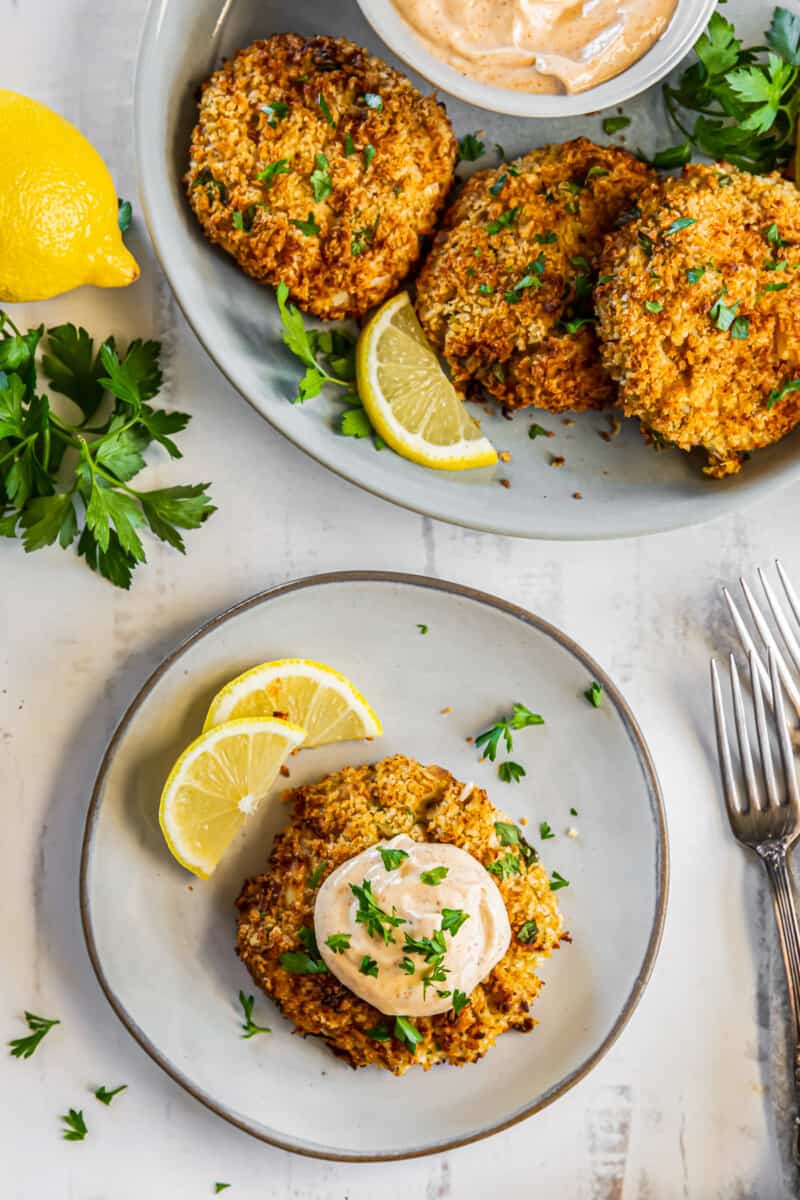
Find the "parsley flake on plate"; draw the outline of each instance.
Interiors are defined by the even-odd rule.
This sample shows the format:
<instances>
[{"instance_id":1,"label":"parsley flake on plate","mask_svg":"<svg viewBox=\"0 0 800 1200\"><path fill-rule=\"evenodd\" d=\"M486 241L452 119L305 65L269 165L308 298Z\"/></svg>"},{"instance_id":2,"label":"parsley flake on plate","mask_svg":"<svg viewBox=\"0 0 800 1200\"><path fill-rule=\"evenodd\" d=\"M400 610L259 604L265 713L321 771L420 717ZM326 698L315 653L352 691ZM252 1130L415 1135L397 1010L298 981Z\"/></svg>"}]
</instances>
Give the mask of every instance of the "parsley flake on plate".
<instances>
[{"instance_id":1,"label":"parsley flake on plate","mask_svg":"<svg viewBox=\"0 0 800 1200\"><path fill-rule=\"evenodd\" d=\"M484 756L491 761L495 761L499 744L502 737L509 752L513 747L513 741L512 730L517 731L529 726L544 724L544 719L538 714L534 713L524 705L520 703L514 703L511 715L503 717L496 723L476 737L474 743L477 748L484 750Z\"/></svg>"},{"instance_id":2,"label":"parsley flake on plate","mask_svg":"<svg viewBox=\"0 0 800 1200\"><path fill-rule=\"evenodd\" d=\"M429 631L428 625L422 623L418 623L417 628L421 635L426 635Z\"/></svg>"},{"instance_id":3,"label":"parsley flake on plate","mask_svg":"<svg viewBox=\"0 0 800 1200\"><path fill-rule=\"evenodd\" d=\"M612 135L626 128L630 125L631 119L625 116L617 115L618 116L607 117L603 119L602 124L603 132L607 135Z\"/></svg>"},{"instance_id":4,"label":"parsley flake on plate","mask_svg":"<svg viewBox=\"0 0 800 1200\"><path fill-rule=\"evenodd\" d=\"M529 426L528 435L531 440L535 440L536 438L541 436L548 437L549 435L548 431L539 424L535 423Z\"/></svg>"},{"instance_id":5,"label":"parsley flake on plate","mask_svg":"<svg viewBox=\"0 0 800 1200\"><path fill-rule=\"evenodd\" d=\"M244 1019L241 1025L243 1031L241 1037L245 1039L251 1038L257 1034L262 1033L271 1033L270 1027L262 1027L253 1022L252 1018L254 1006L254 995L247 996L240 989L238 997L243 1013Z\"/></svg>"},{"instance_id":6,"label":"parsley flake on plate","mask_svg":"<svg viewBox=\"0 0 800 1200\"><path fill-rule=\"evenodd\" d=\"M9 1042L11 1057L26 1059L31 1057L49 1031L56 1025L60 1024L60 1020L41 1017L26 1010L24 1014L25 1021L31 1033L26 1036L15 1038Z\"/></svg>"},{"instance_id":7,"label":"parsley flake on plate","mask_svg":"<svg viewBox=\"0 0 800 1200\"><path fill-rule=\"evenodd\" d=\"M548 840L554 838L556 836L551 827L547 821L542 821L540 824L540 837L544 840Z\"/></svg>"},{"instance_id":8,"label":"parsley flake on plate","mask_svg":"<svg viewBox=\"0 0 800 1200\"><path fill-rule=\"evenodd\" d=\"M526 840L517 826L507 822L498 821L494 823L495 831L502 846L516 846L527 867L538 861L538 852Z\"/></svg>"},{"instance_id":9,"label":"parsley flake on plate","mask_svg":"<svg viewBox=\"0 0 800 1200\"><path fill-rule=\"evenodd\" d=\"M122 1084L111 1090L107 1090L103 1085L99 1086L93 1093L97 1100L107 1106L110 1106L115 1096L126 1090L128 1085Z\"/></svg>"},{"instance_id":10,"label":"parsley flake on plate","mask_svg":"<svg viewBox=\"0 0 800 1200\"><path fill-rule=\"evenodd\" d=\"M231 1184L226 1182L215 1182L214 1187L214 1194L217 1195L223 1191L231 1187Z\"/></svg>"},{"instance_id":11,"label":"parsley flake on plate","mask_svg":"<svg viewBox=\"0 0 800 1200\"><path fill-rule=\"evenodd\" d=\"M132 205L130 201L118 198L118 225L121 233L126 233L130 227L132 220Z\"/></svg>"},{"instance_id":12,"label":"parsley flake on plate","mask_svg":"<svg viewBox=\"0 0 800 1200\"><path fill-rule=\"evenodd\" d=\"M595 708L601 707L604 690L603 686L594 679L584 693L585 699Z\"/></svg>"},{"instance_id":13,"label":"parsley flake on plate","mask_svg":"<svg viewBox=\"0 0 800 1200\"><path fill-rule=\"evenodd\" d=\"M465 135L459 140L457 156L458 161L475 161L483 155L485 148L485 143L474 133Z\"/></svg>"},{"instance_id":14,"label":"parsley flake on plate","mask_svg":"<svg viewBox=\"0 0 800 1200\"><path fill-rule=\"evenodd\" d=\"M569 881L564 878L559 872L554 870L550 880L550 888L552 892L569 886Z\"/></svg>"},{"instance_id":15,"label":"parsley flake on plate","mask_svg":"<svg viewBox=\"0 0 800 1200\"><path fill-rule=\"evenodd\" d=\"M88 1131L82 1110L76 1110L71 1108L61 1118L64 1124L63 1136L64 1140L73 1141L82 1141L87 1135Z\"/></svg>"},{"instance_id":16,"label":"parsley flake on plate","mask_svg":"<svg viewBox=\"0 0 800 1200\"><path fill-rule=\"evenodd\" d=\"M527 774L525 768L520 764L511 760L507 760L499 764L498 773L500 780L507 783L518 782Z\"/></svg>"}]
</instances>

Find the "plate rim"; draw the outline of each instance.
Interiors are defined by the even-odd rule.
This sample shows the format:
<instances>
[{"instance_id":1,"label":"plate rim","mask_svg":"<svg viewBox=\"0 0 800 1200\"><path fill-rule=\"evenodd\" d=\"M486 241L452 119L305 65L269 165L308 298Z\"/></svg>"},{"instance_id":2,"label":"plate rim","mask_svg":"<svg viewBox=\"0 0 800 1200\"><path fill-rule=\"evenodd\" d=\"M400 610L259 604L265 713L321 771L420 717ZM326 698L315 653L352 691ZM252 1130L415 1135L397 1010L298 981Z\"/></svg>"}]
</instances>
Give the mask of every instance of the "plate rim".
<instances>
[{"instance_id":1,"label":"plate rim","mask_svg":"<svg viewBox=\"0 0 800 1200\"><path fill-rule=\"evenodd\" d=\"M585 1078L611 1049L629 1022L649 982L661 944L669 894L669 844L663 794L651 753L629 704L606 672L580 645L554 625L521 606L473 587L429 576L403 572L348 570L306 576L267 588L235 603L201 624L162 659L140 687L118 723L106 747L93 786L82 838L79 878L79 902L82 931L89 959L99 986L118 1019L139 1046L175 1083L216 1115L263 1143L305 1157L327 1161L366 1163L408 1160L445 1152L486 1139L521 1122L548 1107ZM624 1005L603 1041L577 1068L534 1101L499 1122L440 1143L410 1150L366 1154L330 1152L299 1146L265 1131L229 1110L201 1089L157 1047L128 1011L107 978L95 938L89 892L89 873L93 856L95 834L105 788L106 776L131 721L162 676L197 642L241 614L277 598L309 587L366 582L422 587L474 601L522 621L549 637L579 660L602 685L621 718L645 778L656 835L657 888L654 913L644 957Z\"/></svg>"},{"instance_id":2,"label":"plate rim","mask_svg":"<svg viewBox=\"0 0 800 1200\"><path fill-rule=\"evenodd\" d=\"M649 518L637 517L630 525L610 531L595 531L590 521L579 531L560 526L553 529L512 528L501 519L493 519L492 514L461 519L457 503L445 511L445 506L423 499L415 501L387 479L383 486L349 472L348 467L317 447L313 448L287 424L265 410L247 385L237 381L235 368L225 365L223 351L217 351L201 333L202 321L189 290L178 278L179 273L153 214L162 201L154 196L161 173L146 166L155 151L144 120L147 90L144 73L154 68L154 58L163 17L169 5L178 0L149 0L136 57L133 106L135 163L139 201L150 243L176 302L196 340L239 397L271 427L305 455L340 478L383 501L419 515L475 531L528 540L574 542L613 541L693 528L735 513L797 482L800 475L800 455L777 473L738 481L734 499L727 499L731 489L718 490L703 503L667 505L667 515L651 514ZM225 16L233 0L223 0L219 22ZM208 254L217 248L206 246ZM170 198L170 212L175 208Z\"/></svg>"}]
</instances>

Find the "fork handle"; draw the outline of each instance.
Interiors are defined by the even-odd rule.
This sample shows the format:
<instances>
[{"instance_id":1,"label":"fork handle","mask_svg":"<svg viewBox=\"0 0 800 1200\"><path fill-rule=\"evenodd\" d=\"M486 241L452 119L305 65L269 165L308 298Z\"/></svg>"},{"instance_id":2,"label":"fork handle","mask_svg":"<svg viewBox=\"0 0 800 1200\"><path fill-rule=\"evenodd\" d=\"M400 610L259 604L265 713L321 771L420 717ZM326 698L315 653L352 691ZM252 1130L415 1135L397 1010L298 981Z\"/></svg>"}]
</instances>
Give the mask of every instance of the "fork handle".
<instances>
[{"instance_id":1,"label":"fork handle","mask_svg":"<svg viewBox=\"0 0 800 1200\"><path fill-rule=\"evenodd\" d=\"M758 847L758 852L764 863L771 886L781 949L786 973L792 1019L792 1032L793 1078L795 1093L795 1113L792 1149L795 1163L800 1165L800 929L785 845L775 840Z\"/></svg>"}]
</instances>

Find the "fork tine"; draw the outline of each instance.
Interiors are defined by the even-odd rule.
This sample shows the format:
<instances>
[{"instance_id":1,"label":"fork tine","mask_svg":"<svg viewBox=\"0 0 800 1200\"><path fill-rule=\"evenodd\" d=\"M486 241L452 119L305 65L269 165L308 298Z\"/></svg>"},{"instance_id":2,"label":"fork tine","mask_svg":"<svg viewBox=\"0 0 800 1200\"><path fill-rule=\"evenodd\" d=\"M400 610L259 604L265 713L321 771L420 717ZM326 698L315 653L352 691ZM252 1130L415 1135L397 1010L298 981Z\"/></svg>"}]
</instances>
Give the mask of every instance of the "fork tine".
<instances>
[{"instance_id":1,"label":"fork tine","mask_svg":"<svg viewBox=\"0 0 800 1200\"><path fill-rule=\"evenodd\" d=\"M800 601L780 561L776 559L775 563L777 571L794 616L800 626Z\"/></svg>"},{"instance_id":2,"label":"fork tine","mask_svg":"<svg viewBox=\"0 0 800 1200\"><path fill-rule=\"evenodd\" d=\"M724 798L730 822L734 828L740 814L738 793L734 776L718 671L716 661L711 659L711 681L717 743Z\"/></svg>"},{"instance_id":3,"label":"fork tine","mask_svg":"<svg viewBox=\"0 0 800 1200\"><path fill-rule=\"evenodd\" d=\"M793 681L784 659L767 623L745 579L741 578L740 583L752 617L762 641L768 650L774 653L780 677L792 702L796 713L800 718L800 695Z\"/></svg>"},{"instance_id":4,"label":"fork tine","mask_svg":"<svg viewBox=\"0 0 800 1200\"><path fill-rule=\"evenodd\" d=\"M759 810L759 794L754 771L742 694L737 666L732 653L729 660L735 726L736 730L740 757L745 780L747 795L747 807L743 807L743 812L749 809Z\"/></svg>"},{"instance_id":5,"label":"fork tine","mask_svg":"<svg viewBox=\"0 0 800 1200\"><path fill-rule=\"evenodd\" d=\"M777 657L770 649L769 662L774 706L779 744L784 772L787 794L787 804L796 812L800 806L800 795L798 795L798 784L793 752L788 730Z\"/></svg>"},{"instance_id":6,"label":"fork tine","mask_svg":"<svg viewBox=\"0 0 800 1200\"><path fill-rule=\"evenodd\" d=\"M766 716L763 691L759 685L756 656L752 651L749 656L751 684L753 692L755 719L765 791L764 798L764 807L776 806L780 803L775 774L769 731Z\"/></svg>"},{"instance_id":7,"label":"fork tine","mask_svg":"<svg viewBox=\"0 0 800 1200\"><path fill-rule=\"evenodd\" d=\"M796 668L800 671L800 648L785 614L763 570L758 568L758 575L774 619Z\"/></svg>"},{"instance_id":8,"label":"fork tine","mask_svg":"<svg viewBox=\"0 0 800 1200\"><path fill-rule=\"evenodd\" d=\"M736 630L743 648L747 654L754 656L759 678L762 686L769 697L770 682L768 673L763 663L746 625L727 587L723 587L722 591L730 612Z\"/></svg>"}]
</instances>

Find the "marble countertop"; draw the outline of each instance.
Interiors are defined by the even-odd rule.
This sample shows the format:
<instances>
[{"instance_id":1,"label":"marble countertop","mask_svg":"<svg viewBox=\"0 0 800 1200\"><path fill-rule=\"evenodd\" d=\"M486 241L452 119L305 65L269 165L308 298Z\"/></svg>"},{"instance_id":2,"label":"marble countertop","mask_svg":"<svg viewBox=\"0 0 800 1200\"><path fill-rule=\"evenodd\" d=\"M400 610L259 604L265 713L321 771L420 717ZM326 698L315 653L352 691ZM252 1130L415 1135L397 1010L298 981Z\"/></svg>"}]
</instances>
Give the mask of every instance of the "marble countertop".
<instances>
[{"instance_id":1,"label":"marble countertop","mask_svg":"<svg viewBox=\"0 0 800 1200\"><path fill-rule=\"evenodd\" d=\"M19 313L23 320L74 321L101 335L158 336L165 342L166 398L194 415L182 442L186 464L153 466L152 480L212 479L219 513L200 533L190 534L186 559L155 543L131 593L117 592L57 548L27 557L11 542L0 544L0 759L4 820L0 849L0 911L3 915L0 1021L3 1041L19 1035L23 1008L60 1018L62 1024L31 1061L0 1057L0 1192L10 1200L189 1200L212 1195L214 1180L231 1182L230 1200L406 1200L478 1200L495 1191L512 1200L540 1193L575 1200L782 1200L799 1193L789 1156L788 1010L766 879L729 836L718 792L707 681L709 654L729 643L719 586L778 557L800 581L799 484L748 511L705 527L638 540L597 544L549 544L502 539L440 524L390 506L337 478L290 446L234 394L186 328L137 219L129 241L144 270L139 284L125 292L86 291ZM628 1028L596 1071L552 1107L509 1131L449 1154L397 1164L354 1166L305 1160L258 1143L213 1116L172 1083L133 1043L100 994L86 955L78 915L77 876L83 820L99 757L128 701L163 655L203 620L252 592L303 574L349 567L422 572L483 588L532 609L576 638L612 674L635 709L663 784L671 838L672 889L663 944L650 985ZM80 126L110 163L120 194L135 197L131 120L132 77L145 0L0 0L4 85L46 101ZM72 1105L97 1116L89 1086L129 1084L82 1144L61 1141L59 1115Z\"/></svg>"}]
</instances>

